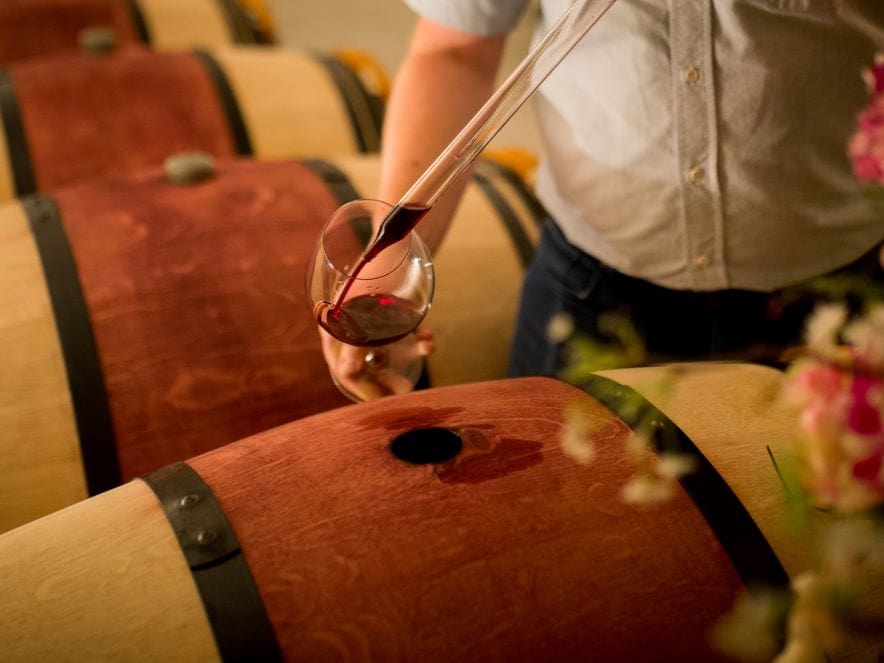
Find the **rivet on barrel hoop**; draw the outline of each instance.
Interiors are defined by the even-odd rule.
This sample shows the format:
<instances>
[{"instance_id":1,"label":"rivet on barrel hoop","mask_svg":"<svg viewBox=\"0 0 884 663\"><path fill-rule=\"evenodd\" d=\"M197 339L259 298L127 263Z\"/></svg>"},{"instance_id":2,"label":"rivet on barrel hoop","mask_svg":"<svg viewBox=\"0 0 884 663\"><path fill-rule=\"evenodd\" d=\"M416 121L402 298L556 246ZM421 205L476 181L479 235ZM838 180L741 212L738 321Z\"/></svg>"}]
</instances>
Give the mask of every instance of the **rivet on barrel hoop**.
<instances>
[{"instance_id":1,"label":"rivet on barrel hoop","mask_svg":"<svg viewBox=\"0 0 884 663\"><path fill-rule=\"evenodd\" d=\"M203 546L207 546L215 542L218 538L218 534L216 530L207 529L199 532L196 536L196 541L199 545Z\"/></svg>"},{"instance_id":2,"label":"rivet on barrel hoop","mask_svg":"<svg viewBox=\"0 0 884 663\"><path fill-rule=\"evenodd\" d=\"M179 508L184 509L189 508L193 506L198 503L200 499L198 494L189 494L179 499Z\"/></svg>"}]
</instances>

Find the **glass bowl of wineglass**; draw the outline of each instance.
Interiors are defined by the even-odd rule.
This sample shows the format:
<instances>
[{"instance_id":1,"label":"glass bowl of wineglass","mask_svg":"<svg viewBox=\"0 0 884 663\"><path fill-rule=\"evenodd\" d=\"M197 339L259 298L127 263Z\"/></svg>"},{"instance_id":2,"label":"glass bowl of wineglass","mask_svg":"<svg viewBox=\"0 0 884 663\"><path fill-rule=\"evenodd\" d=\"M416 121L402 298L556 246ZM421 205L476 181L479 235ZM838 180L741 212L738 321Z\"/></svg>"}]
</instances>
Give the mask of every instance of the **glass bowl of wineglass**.
<instances>
[{"instance_id":1,"label":"glass bowl of wineglass","mask_svg":"<svg viewBox=\"0 0 884 663\"><path fill-rule=\"evenodd\" d=\"M381 201L362 199L350 202L337 209L323 227L308 268L307 290L314 316L320 326L324 352L333 381L345 395L357 402L410 391L422 374L424 358L423 342L416 331L431 307L435 281L432 260L428 249L413 229L396 242L390 241L377 252L378 243L371 244L381 221L395 214L394 207ZM375 249L370 259L366 258L366 250L370 245Z\"/></svg>"}]
</instances>

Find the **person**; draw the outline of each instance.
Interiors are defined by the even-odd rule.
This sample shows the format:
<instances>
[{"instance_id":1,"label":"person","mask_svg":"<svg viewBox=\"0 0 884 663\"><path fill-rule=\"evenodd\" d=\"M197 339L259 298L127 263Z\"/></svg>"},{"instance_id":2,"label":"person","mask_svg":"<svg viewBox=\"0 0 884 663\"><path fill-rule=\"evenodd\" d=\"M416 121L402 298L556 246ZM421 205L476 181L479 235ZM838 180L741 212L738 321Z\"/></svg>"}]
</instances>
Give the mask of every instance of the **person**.
<instances>
[{"instance_id":1,"label":"person","mask_svg":"<svg viewBox=\"0 0 884 663\"><path fill-rule=\"evenodd\" d=\"M719 357L759 357L799 342L809 300L791 295L819 275L858 272L880 283L884 221L861 191L845 154L847 142L867 95L859 72L873 61L875 43L868 35L883 28L873 18L845 21L836 0L719 0L713 3L617 0L531 98L543 144L536 189L550 216L525 279L512 350L510 375L553 374L564 365L566 344L548 334L549 322L566 313L578 332L606 343L612 340L606 325L612 313L626 315L642 338L649 357L668 360ZM527 0L404 0L419 16L387 107L383 134L380 199L397 201L493 91L506 38L528 6ZM463 177L420 223L419 232L431 248L438 248L464 185ZM569 4L561 0L540 0L537 34L544 35ZM348 376L358 375L361 366L350 363Z\"/></svg>"}]
</instances>

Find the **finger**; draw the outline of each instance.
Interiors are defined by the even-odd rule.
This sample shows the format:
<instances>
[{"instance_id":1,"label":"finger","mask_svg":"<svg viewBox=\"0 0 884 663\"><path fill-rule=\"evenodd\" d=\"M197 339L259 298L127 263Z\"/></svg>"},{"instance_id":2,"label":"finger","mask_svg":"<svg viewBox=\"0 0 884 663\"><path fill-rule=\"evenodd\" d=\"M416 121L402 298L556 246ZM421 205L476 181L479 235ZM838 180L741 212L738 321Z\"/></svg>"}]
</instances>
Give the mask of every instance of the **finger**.
<instances>
[{"instance_id":1,"label":"finger","mask_svg":"<svg viewBox=\"0 0 884 663\"><path fill-rule=\"evenodd\" d=\"M424 328L418 328L414 333L416 341L416 349L418 356L424 357L432 354L435 350L434 336L431 330Z\"/></svg>"},{"instance_id":2,"label":"finger","mask_svg":"<svg viewBox=\"0 0 884 663\"><path fill-rule=\"evenodd\" d=\"M327 364L331 367L336 363L340 343L330 335L323 329L319 326L318 330L320 338L322 353Z\"/></svg>"},{"instance_id":3,"label":"finger","mask_svg":"<svg viewBox=\"0 0 884 663\"><path fill-rule=\"evenodd\" d=\"M348 374L342 370L340 364L329 366L329 372L333 380L339 388L356 398L363 401L374 400L386 395L386 389L377 383L364 361L361 368L355 373Z\"/></svg>"},{"instance_id":4,"label":"finger","mask_svg":"<svg viewBox=\"0 0 884 663\"><path fill-rule=\"evenodd\" d=\"M361 348L346 345L342 345L335 364L336 372L345 378L354 379L358 378L364 373L366 368L365 359L365 351Z\"/></svg>"},{"instance_id":5,"label":"finger","mask_svg":"<svg viewBox=\"0 0 884 663\"><path fill-rule=\"evenodd\" d=\"M364 351L359 348L341 343L323 329L319 327L323 356L333 376L347 378L356 378L364 369Z\"/></svg>"},{"instance_id":6,"label":"finger","mask_svg":"<svg viewBox=\"0 0 884 663\"><path fill-rule=\"evenodd\" d=\"M366 368L364 360L364 353L358 348L342 344L321 328L319 328L323 355L328 366L330 376L332 380L342 391L362 400L372 400L378 398L382 395L378 387L363 377Z\"/></svg>"},{"instance_id":7,"label":"finger","mask_svg":"<svg viewBox=\"0 0 884 663\"><path fill-rule=\"evenodd\" d=\"M385 392L381 395L399 395L409 393L414 389L411 380L400 374L393 371L384 370L379 372L374 376L377 383L376 386Z\"/></svg>"},{"instance_id":8,"label":"finger","mask_svg":"<svg viewBox=\"0 0 884 663\"><path fill-rule=\"evenodd\" d=\"M358 380L348 380L345 386L348 390L362 400L367 401L375 400L387 395L386 390L380 385L369 379L360 379Z\"/></svg>"}]
</instances>

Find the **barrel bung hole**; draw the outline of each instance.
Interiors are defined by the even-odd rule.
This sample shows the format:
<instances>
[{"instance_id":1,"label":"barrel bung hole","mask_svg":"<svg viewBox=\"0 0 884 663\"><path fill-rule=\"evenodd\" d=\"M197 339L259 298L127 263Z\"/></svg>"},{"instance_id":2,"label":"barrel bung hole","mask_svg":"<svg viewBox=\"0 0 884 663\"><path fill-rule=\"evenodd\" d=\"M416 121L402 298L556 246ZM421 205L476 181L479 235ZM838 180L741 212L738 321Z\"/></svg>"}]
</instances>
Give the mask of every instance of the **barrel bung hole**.
<instances>
[{"instance_id":1,"label":"barrel bung hole","mask_svg":"<svg viewBox=\"0 0 884 663\"><path fill-rule=\"evenodd\" d=\"M398 436L391 442L390 449L394 456L401 460L414 464L433 464L443 462L456 456L461 450L463 446L461 437L454 431L442 428L417 428L409 431Z\"/></svg>"}]
</instances>

